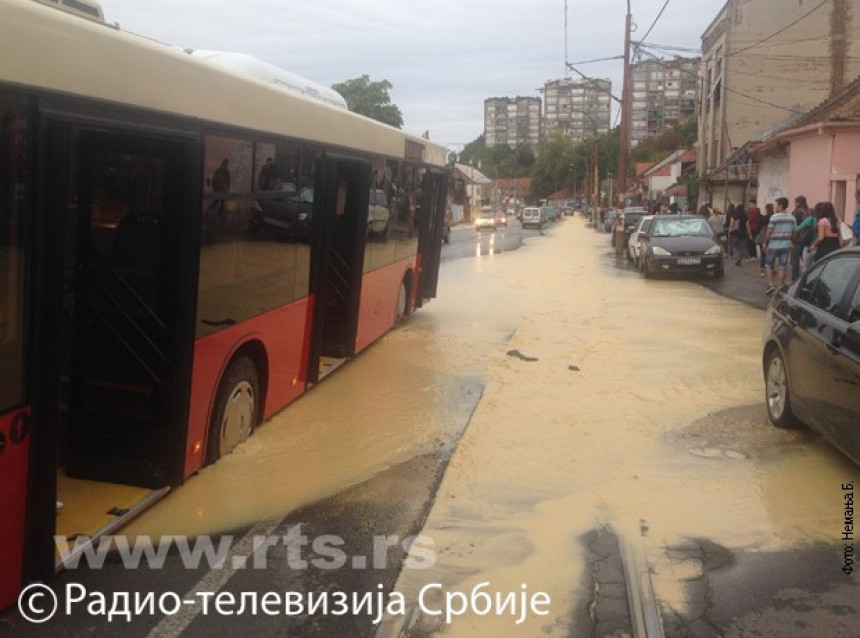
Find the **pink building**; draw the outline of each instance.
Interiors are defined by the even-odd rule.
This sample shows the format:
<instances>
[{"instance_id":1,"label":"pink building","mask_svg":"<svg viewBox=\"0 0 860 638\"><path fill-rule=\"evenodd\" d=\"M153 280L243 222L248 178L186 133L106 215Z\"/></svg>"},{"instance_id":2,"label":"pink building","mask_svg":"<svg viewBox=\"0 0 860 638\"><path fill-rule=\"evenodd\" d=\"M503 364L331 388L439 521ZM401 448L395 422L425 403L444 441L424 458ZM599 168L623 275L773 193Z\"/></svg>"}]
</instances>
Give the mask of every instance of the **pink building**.
<instances>
[{"instance_id":1,"label":"pink building","mask_svg":"<svg viewBox=\"0 0 860 638\"><path fill-rule=\"evenodd\" d=\"M837 94L781 130L754 146L750 153L759 161L758 205L762 206L773 199L774 195L791 198L803 194L811 206L820 201L833 201L838 216L849 224L854 221L856 206L854 194L860 186L860 77Z\"/></svg>"}]
</instances>

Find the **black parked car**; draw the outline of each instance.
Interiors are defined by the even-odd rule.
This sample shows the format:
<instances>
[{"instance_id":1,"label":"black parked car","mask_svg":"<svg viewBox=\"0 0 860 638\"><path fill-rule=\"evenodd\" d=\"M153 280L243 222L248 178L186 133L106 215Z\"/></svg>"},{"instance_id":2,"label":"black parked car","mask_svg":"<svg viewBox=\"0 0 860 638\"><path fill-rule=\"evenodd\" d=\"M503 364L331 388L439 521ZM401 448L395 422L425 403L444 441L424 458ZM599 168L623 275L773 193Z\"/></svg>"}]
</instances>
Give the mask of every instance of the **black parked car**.
<instances>
[{"instance_id":1,"label":"black parked car","mask_svg":"<svg viewBox=\"0 0 860 638\"><path fill-rule=\"evenodd\" d=\"M274 190L258 192L255 210L250 222L251 232L257 232L265 229L272 230L281 240L290 240L309 241L312 225L313 189L309 187L298 189L294 184L285 182L277 184Z\"/></svg>"},{"instance_id":2,"label":"black parked car","mask_svg":"<svg viewBox=\"0 0 860 638\"><path fill-rule=\"evenodd\" d=\"M637 266L647 277L660 273L681 272L710 273L717 278L724 277L724 260L722 248L709 223L703 217L696 215L657 215L653 220L647 231L641 235Z\"/></svg>"},{"instance_id":3,"label":"black parked car","mask_svg":"<svg viewBox=\"0 0 860 638\"><path fill-rule=\"evenodd\" d=\"M623 212L624 236L622 246L626 248L629 238L640 219L650 213L643 207L626 207ZM614 247L616 240L613 228L611 238L611 242Z\"/></svg>"},{"instance_id":4,"label":"black parked car","mask_svg":"<svg viewBox=\"0 0 860 638\"><path fill-rule=\"evenodd\" d=\"M766 385L766 403L770 420L778 427L788 427L800 422L818 431L856 463L860 464L860 246L835 252L815 265L796 282L777 291L768 308L766 332L763 345L763 369Z\"/></svg>"}]
</instances>

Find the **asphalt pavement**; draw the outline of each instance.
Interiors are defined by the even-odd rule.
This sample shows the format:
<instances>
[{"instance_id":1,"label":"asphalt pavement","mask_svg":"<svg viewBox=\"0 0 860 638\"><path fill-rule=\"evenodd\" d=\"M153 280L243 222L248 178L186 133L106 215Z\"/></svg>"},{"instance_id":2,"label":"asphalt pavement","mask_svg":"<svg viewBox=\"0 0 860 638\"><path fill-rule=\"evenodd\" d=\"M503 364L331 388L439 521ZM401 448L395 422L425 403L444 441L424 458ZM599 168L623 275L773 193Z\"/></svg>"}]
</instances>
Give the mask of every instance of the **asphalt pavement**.
<instances>
[{"instance_id":1,"label":"asphalt pavement","mask_svg":"<svg viewBox=\"0 0 860 638\"><path fill-rule=\"evenodd\" d=\"M721 279L703 279L703 285L722 295L762 309L766 309L769 298L765 293L767 286L767 278L760 275L759 261L752 262L744 261L738 266L733 258L726 257L725 276Z\"/></svg>"}]
</instances>

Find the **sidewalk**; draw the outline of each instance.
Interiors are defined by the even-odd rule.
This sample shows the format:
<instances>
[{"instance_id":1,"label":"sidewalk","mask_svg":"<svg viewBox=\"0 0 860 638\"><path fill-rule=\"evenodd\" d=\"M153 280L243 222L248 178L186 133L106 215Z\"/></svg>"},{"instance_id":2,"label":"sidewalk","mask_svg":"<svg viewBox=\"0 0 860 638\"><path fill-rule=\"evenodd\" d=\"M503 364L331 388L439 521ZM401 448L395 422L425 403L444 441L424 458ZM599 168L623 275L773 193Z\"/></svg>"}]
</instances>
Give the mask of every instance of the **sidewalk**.
<instances>
[{"instance_id":1,"label":"sidewalk","mask_svg":"<svg viewBox=\"0 0 860 638\"><path fill-rule=\"evenodd\" d=\"M734 266L734 259L730 257L725 260L725 277L719 280L707 278L702 278L702 284L720 294L743 302L763 310L767 308L770 297L765 294L767 283L766 277L760 276L759 262L744 262L739 266Z\"/></svg>"}]
</instances>

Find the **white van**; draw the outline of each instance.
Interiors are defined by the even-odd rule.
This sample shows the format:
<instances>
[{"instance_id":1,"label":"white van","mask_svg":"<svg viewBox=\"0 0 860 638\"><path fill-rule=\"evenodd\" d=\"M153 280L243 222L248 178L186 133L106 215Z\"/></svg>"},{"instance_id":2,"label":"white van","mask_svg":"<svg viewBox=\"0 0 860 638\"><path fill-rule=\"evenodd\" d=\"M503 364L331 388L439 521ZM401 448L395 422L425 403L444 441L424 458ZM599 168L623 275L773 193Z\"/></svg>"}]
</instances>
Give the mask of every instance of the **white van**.
<instances>
[{"instance_id":1,"label":"white van","mask_svg":"<svg viewBox=\"0 0 860 638\"><path fill-rule=\"evenodd\" d=\"M541 210L536 207L526 207L523 211L521 224L523 228L532 227L542 229L544 225L545 219Z\"/></svg>"}]
</instances>

